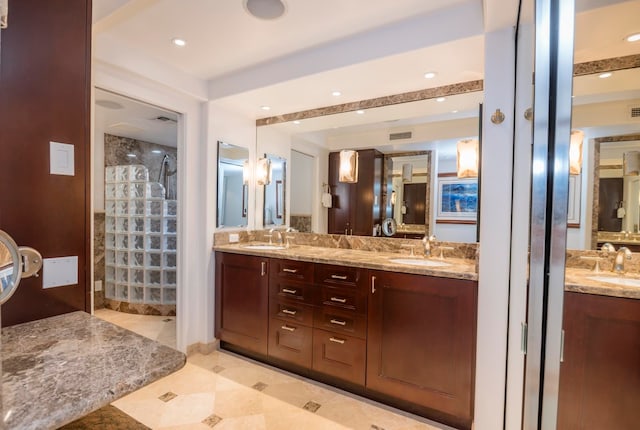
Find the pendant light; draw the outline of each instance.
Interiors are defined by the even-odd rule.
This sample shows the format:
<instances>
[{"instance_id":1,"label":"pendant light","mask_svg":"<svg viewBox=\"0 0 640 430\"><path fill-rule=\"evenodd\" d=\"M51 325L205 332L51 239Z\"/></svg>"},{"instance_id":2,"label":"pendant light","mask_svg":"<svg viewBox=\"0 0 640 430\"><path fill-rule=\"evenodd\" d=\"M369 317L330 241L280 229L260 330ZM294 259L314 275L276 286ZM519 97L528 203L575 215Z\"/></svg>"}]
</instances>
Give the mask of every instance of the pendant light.
<instances>
[{"instance_id":1,"label":"pendant light","mask_svg":"<svg viewBox=\"0 0 640 430\"><path fill-rule=\"evenodd\" d=\"M339 182L350 183L357 183L358 179L358 152L354 150L340 150L339 178Z\"/></svg>"},{"instance_id":2,"label":"pendant light","mask_svg":"<svg viewBox=\"0 0 640 430\"><path fill-rule=\"evenodd\" d=\"M569 159L570 165L570 175L577 175L581 173L582 161L582 153L584 134L581 130L574 130L571 132L570 143L570 155Z\"/></svg>"},{"instance_id":3,"label":"pendant light","mask_svg":"<svg viewBox=\"0 0 640 430\"><path fill-rule=\"evenodd\" d=\"M478 139L467 139L457 142L457 178L474 178L478 177L479 146L479 142Z\"/></svg>"}]
</instances>

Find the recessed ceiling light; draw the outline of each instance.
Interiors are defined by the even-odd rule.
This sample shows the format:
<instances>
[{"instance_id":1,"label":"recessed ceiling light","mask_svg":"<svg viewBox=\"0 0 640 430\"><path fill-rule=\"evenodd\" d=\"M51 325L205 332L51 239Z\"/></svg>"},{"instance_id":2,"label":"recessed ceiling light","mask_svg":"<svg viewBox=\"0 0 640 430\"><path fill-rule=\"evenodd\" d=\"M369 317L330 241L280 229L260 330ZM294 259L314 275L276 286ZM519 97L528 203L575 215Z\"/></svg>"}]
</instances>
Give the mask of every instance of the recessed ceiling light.
<instances>
[{"instance_id":1,"label":"recessed ceiling light","mask_svg":"<svg viewBox=\"0 0 640 430\"><path fill-rule=\"evenodd\" d=\"M128 156L126 157L132 158L136 158L136 154L130 153L126 155Z\"/></svg>"},{"instance_id":2,"label":"recessed ceiling light","mask_svg":"<svg viewBox=\"0 0 640 430\"><path fill-rule=\"evenodd\" d=\"M429 79L431 79L435 77L436 75L436 73L434 72L428 72L424 74L424 78Z\"/></svg>"},{"instance_id":3,"label":"recessed ceiling light","mask_svg":"<svg viewBox=\"0 0 640 430\"><path fill-rule=\"evenodd\" d=\"M626 37L626 41L631 42L635 42L640 41L640 33L635 33Z\"/></svg>"},{"instance_id":4,"label":"recessed ceiling light","mask_svg":"<svg viewBox=\"0 0 640 430\"><path fill-rule=\"evenodd\" d=\"M186 40L179 38L174 38L173 40L172 38L172 43L177 46L179 47L183 47L186 46Z\"/></svg>"},{"instance_id":5,"label":"recessed ceiling light","mask_svg":"<svg viewBox=\"0 0 640 430\"><path fill-rule=\"evenodd\" d=\"M612 73L610 72L607 72L600 74L598 77L602 79L608 78L612 76Z\"/></svg>"},{"instance_id":6,"label":"recessed ceiling light","mask_svg":"<svg viewBox=\"0 0 640 430\"><path fill-rule=\"evenodd\" d=\"M276 19L284 15L286 8L282 0L244 0L243 3L246 10L249 14L259 19L270 20Z\"/></svg>"},{"instance_id":7,"label":"recessed ceiling light","mask_svg":"<svg viewBox=\"0 0 640 430\"><path fill-rule=\"evenodd\" d=\"M300 122L299 120L294 120L293 123L297 125L301 123Z\"/></svg>"},{"instance_id":8,"label":"recessed ceiling light","mask_svg":"<svg viewBox=\"0 0 640 430\"><path fill-rule=\"evenodd\" d=\"M342 93L339 91L333 91L332 94L334 96L340 96Z\"/></svg>"},{"instance_id":9,"label":"recessed ceiling light","mask_svg":"<svg viewBox=\"0 0 640 430\"><path fill-rule=\"evenodd\" d=\"M267 111L271 109L270 106L263 105L262 107L261 105L261 109Z\"/></svg>"},{"instance_id":10,"label":"recessed ceiling light","mask_svg":"<svg viewBox=\"0 0 640 430\"><path fill-rule=\"evenodd\" d=\"M366 112L363 110L357 110L356 113L359 114L363 114Z\"/></svg>"},{"instance_id":11,"label":"recessed ceiling light","mask_svg":"<svg viewBox=\"0 0 640 430\"><path fill-rule=\"evenodd\" d=\"M435 100L438 102L443 102L447 99L444 97L440 97Z\"/></svg>"},{"instance_id":12,"label":"recessed ceiling light","mask_svg":"<svg viewBox=\"0 0 640 430\"><path fill-rule=\"evenodd\" d=\"M162 151L160 150L152 150L151 152L155 154L162 154Z\"/></svg>"}]
</instances>

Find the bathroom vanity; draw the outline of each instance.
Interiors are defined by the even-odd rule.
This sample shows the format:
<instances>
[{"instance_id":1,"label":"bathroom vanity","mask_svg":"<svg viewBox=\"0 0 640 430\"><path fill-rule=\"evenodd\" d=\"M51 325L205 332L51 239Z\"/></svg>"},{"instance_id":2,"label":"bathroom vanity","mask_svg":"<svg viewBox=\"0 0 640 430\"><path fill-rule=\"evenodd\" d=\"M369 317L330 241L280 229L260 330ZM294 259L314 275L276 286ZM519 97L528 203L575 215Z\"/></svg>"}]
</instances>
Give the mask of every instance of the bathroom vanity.
<instances>
[{"instance_id":1,"label":"bathroom vanity","mask_svg":"<svg viewBox=\"0 0 640 430\"><path fill-rule=\"evenodd\" d=\"M304 246L279 250L250 250L240 244L216 246L216 334L223 348L239 352L277 366L461 428L470 428L472 422L476 332L477 287L475 267L468 261L450 259L442 267L435 267L392 263L393 254Z\"/></svg>"}]
</instances>

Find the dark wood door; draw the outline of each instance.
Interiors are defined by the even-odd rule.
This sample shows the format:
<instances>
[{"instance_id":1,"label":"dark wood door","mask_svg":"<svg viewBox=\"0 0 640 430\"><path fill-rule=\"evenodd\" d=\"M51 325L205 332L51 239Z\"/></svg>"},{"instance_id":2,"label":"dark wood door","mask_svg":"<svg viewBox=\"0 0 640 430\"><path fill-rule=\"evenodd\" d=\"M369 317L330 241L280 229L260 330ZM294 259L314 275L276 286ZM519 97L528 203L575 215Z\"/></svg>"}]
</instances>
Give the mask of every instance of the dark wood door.
<instances>
[{"instance_id":1,"label":"dark wood door","mask_svg":"<svg viewBox=\"0 0 640 430\"><path fill-rule=\"evenodd\" d=\"M599 200L598 231L621 231L622 227L622 219L617 217L617 209L620 203L623 199L623 178L601 178L599 184Z\"/></svg>"},{"instance_id":2,"label":"dark wood door","mask_svg":"<svg viewBox=\"0 0 640 430\"><path fill-rule=\"evenodd\" d=\"M372 286L369 298L366 387L371 390L413 403L470 424L473 414L473 405L477 292L477 282L388 272L372 271Z\"/></svg>"},{"instance_id":3,"label":"dark wood door","mask_svg":"<svg viewBox=\"0 0 640 430\"><path fill-rule=\"evenodd\" d=\"M374 218L379 224L380 212L380 200L377 196L376 185L379 189L380 184L376 182L376 178L381 178L381 167L376 164L376 150L363 150L358 151L359 159L359 170L358 181L355 186L352 203L352 218L353 230L351 234L365 236L372 236L372 232L374 223ZM378 216L373 215L377 211Z\"/></svg>"},{"instance_id":4,"label":"dark wood door","mask_svg":"<svg viewBox=\"0 0 640 430\"><path fill-rule=\"evenodd\" d=\"M349 229L352 228L351 222L352 200L354 184L339 182L339 152L334 152L329 154L329 184L332 196L332 207L328 211L328 234L349 234Z\"/></svg>"},{"instance_id":5,"label":"dark wood door","mask_svg":"<svg viewBox=\"0 0 640 430\"><path fill-rule=\"evenodd\" d=\"M565 295L564 314L564 359L561 366L559 393L558 430L600 429L630 430L639 428L640 418L640 300L591 295L567 291Z\"/></svg>"},{"instance_id":6,"label":"dark wood door","mask_svg":"<svg viewBox=\"0 0 640 430\"><path fill-rule=\"evenodd\" d=\"M2 327L77 310L90 310L90 192L90 136L91 0L19 0L10 2L9 28L2 30L2 45L0 59L0 229L7 231L19 245L35 247L45 258L71 256L78 256L78 284L48 289L42 289L42 277L23 279L15 295L2 307ZM74 145L75 176L51 175L49 165L50 141Z\"/></svg>"},{"instance_id":7,"label":"dark wood door","mask_svg":"<svg viewBox=\"0 0 640 430\"><path fill-rule=\"evenodd\" d=\"M260 257L216 252L215 258L216 262L215 317L215 330L217 338L250 351L265 355L267 354L268 325L268 308L269 284L268 279L269 259Z\"/></svg>"},{"instance_id":8,"label":"dark wood door","mask_svg":"<svg viewBox=\"0 0 640 430\"><path fill-rule=\"evenodd\" d=\"M425 224L426 198L426 183L416 183L414 184L404 184L403 191L403 197L404 203L407 209L405 214L403 216L403 222L406 224L416 224L423 225Z\"/></svg>"}]
</instances>

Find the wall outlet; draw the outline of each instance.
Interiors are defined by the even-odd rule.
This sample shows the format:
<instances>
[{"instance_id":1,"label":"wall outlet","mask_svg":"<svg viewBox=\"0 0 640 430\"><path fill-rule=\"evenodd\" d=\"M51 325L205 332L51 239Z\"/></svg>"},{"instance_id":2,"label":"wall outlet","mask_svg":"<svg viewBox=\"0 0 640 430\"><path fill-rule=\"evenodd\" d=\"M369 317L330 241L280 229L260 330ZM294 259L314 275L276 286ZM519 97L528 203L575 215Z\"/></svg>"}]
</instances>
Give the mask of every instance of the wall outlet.
<instances>
[{"instance_id":1,"label":"wall outlet","mask_svg":"<svg viewBox=\"0 0 640 430\"><path fill-rule=\"evenodd\" d=\"M100 280L94 282L94 291L98 292L101 291L102 291L102 281Z\"/></svg>"},{"instance_id":2,"label":"wall outlet","mask_svg":"<svg viewBox=\"0 0 640 430\"><path fill-rule=\"evenodd\" d=\"M235 233L230 233L229 236L229 242L231 243L235 243L239 242L239 234Z\"/></svg>"}]
</instances>

